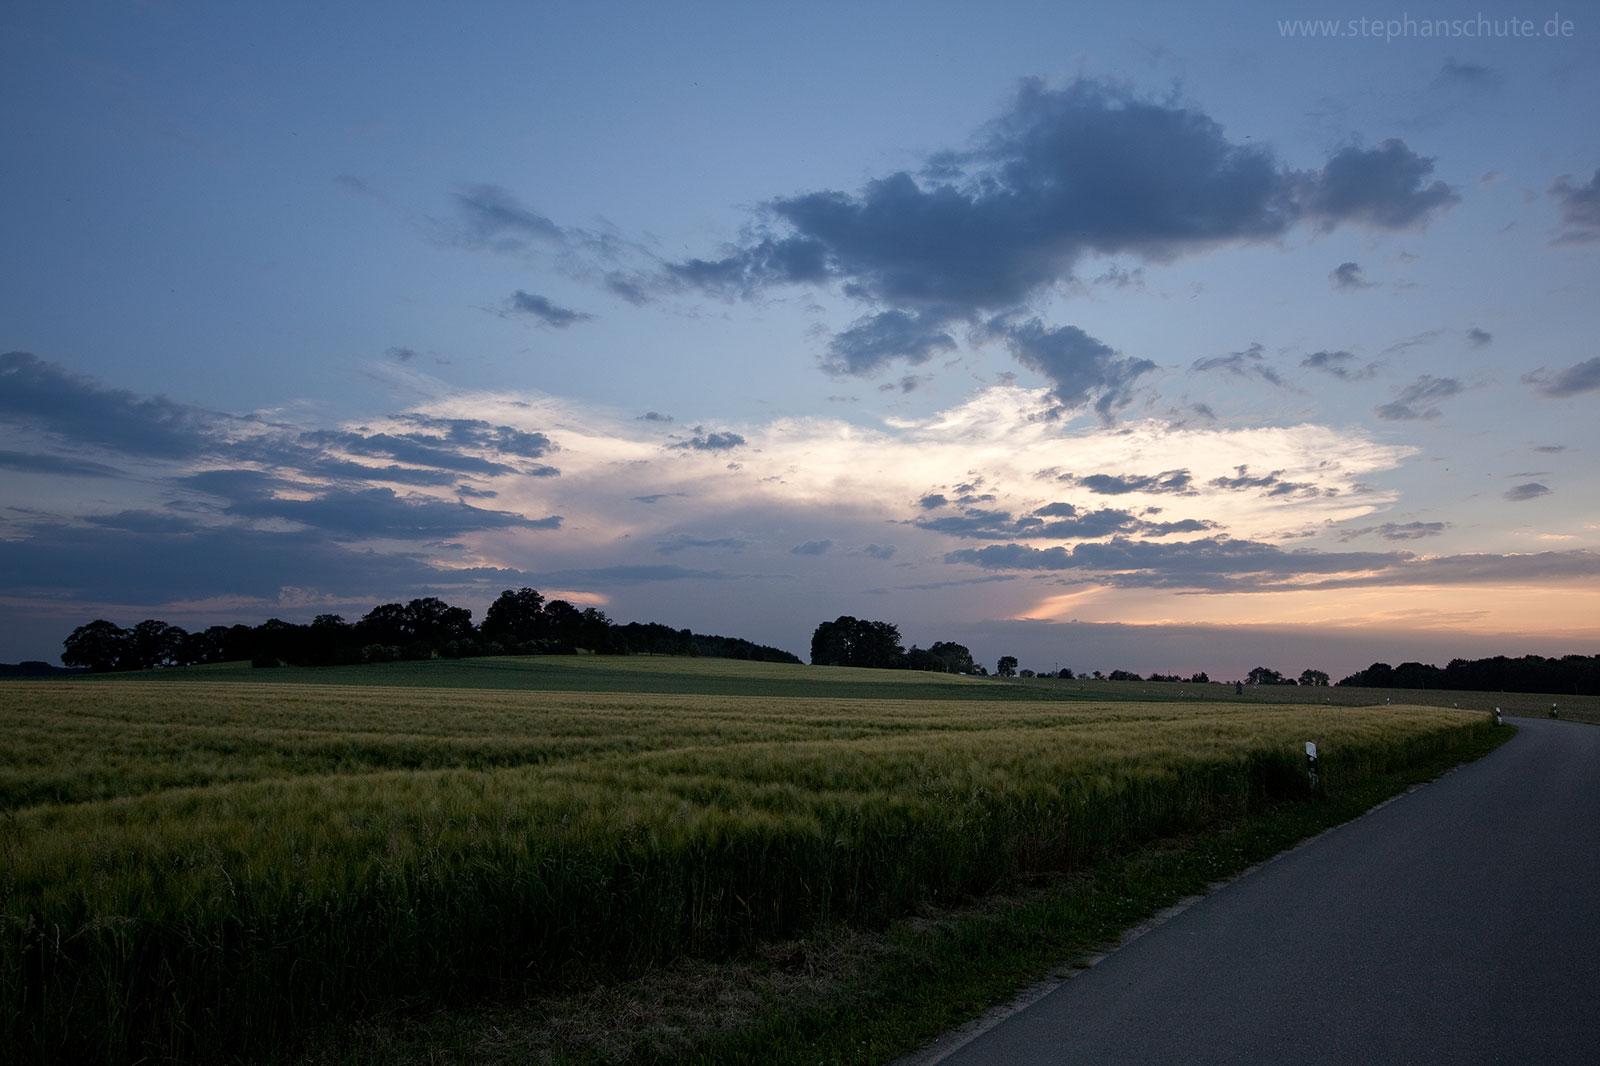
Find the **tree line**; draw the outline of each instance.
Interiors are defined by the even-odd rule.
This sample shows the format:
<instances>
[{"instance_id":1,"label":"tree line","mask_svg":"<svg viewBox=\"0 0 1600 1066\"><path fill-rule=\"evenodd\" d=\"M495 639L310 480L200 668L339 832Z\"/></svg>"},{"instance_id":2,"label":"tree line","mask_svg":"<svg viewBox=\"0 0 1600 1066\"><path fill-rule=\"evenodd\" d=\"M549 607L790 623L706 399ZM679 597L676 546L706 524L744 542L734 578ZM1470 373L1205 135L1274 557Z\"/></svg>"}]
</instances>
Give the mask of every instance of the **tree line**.
<instances>
[{"instance_id":1,"label":"tree line","mask_svg":"<svg viewBox=\"0 0 1600 1066\"><path fill-rule=\"evenodd\" d=\"M913 645L909 651L903 648L898 627L891 623L841 616L833 621L820 623L813 632L810 661L813 665L827 665L919 670L952 673L987 673L984 668L975 664L970 650L957 642L938 641L926 650Z\"/></svg>"},{"instance_id":2,"label":"tree line","mask_svg":"<svg viewBox=\"0 0 1600 1066\"><path fill-rule=\"evenodd\" d=\"M1600 655L1588 656L1573 654L1557 658L1529 655L1513 658L1502 656L1476 660L1453 659L1443 668L1418 662L1406 662L1396 666L1378 662L1339 681L1340 686L1488 691L1600 695Z\"/></svg>"},{"instance_id":3,"label":"tree line","mask_svg":"<svg viewBox=\"0 0 1600 1066\"><path fill-rule=\"evenodd\" d=\"M376 606L352 623L338 614L319 614L309 625L272 618L258 625L214 626L194 632L150 618L126 629L102 618L78 627L63 641L62 661L66 666L100 673L247 660L258 666L321 666L510 654L571 654L581 649L601 654L647 654L699 656L799 663L799 658L786 651L737 638L699 634L658 623L616 623L595 607L581 609L563 599L547 600L535 589L504 590L488 609L481 625L474 625L471 612L431 596Z\"/></svg>"}]
</instances>

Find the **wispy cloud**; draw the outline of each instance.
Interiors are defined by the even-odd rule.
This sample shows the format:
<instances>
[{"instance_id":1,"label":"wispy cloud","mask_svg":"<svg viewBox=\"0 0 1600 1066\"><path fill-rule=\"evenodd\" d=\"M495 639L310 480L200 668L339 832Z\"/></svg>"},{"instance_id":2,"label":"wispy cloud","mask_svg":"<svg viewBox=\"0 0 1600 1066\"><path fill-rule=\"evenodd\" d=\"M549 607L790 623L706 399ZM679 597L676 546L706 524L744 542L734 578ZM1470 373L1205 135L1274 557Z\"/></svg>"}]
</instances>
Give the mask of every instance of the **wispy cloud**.
<instances>
[{"instance_id":1,"label":"wispy cloud","mask_svg":"<svg viewBox=\"0 0 1600 1066\"><path fill-rule=\"evenodd\" d=\"M668 446L675 449L685 449L701 451L727 451L746 445L746 439L740 434L728 431L707 433L698 428L695 434L690 439Z\"/></svg>"},{"instance_id":2,"label":"wispy cloud","mask_svg":"<svg viewBox=\"0 0 1600 1066\"><path fill-rule=\"evenodd\" d=\"M1457 379L1422 375L1411 384L1400 390L1396 399L1375 409L1377 416L1384 421L1402 421L1436 419L1442 411L1436 406L1437 402L1456 396L1464 389Z\"/></svg>"},{"instance_id":3,"label":"wispy cloud","mask_svg":"<svg viewBox=\"0 0 1600 1066\"><path fill-rule=\"evenodd\" d=\"M1557 244L1585 244L1600 240L1600 168L1586 184L1574 184L1571 175L1563 175L1554 182L1547 194L1556 201L1560 215L1561 225L1552 243Z\"/></svg>"},{"instance_id":4,"label":"wispy cloud","mask_svg":"<svg viewBox=\"0 0 1600 1066\"><path fill-rule=\"evenodd\" d=\"M1600 357L1594 357L1549 375L1542 368L1523 376L1522 381L1533 386L1538 394L1551 398L1565 398L1600 389Z\"/></svg>"},{"instance_id":5,"label":"wispy cloud","mask_svg":"<svg viewBox=\"0 0 1600 1066\"><path fill-rule=\"evenodd\" d=\"M1346 261L1329 273L1330 286L1339 291L1356 291L1376 287L1376 283L1369 282L1364 279L1364 270L1360 265L1352 261Z\"/></svg>"},{"instance_id":6,"label":"wispy cloud","mask_svg":"<svg viewBox=\"0 0 1600 1066\"><path fill-rule=\"evenodd\" d=\"M1493 68L1480 64L1457 60L1454 56L1446 57L1437 79L1444 84L1460 86L1476 90L1489 90L1498 88L1502 82L1501 74Z\"/></svg>"},{"instance_id":7,"label":"wispy cloud","mask_svg":"<svg viewBox=\"0 0 1600 1066\"><path fill-rule=\"evenodd\" d=\"M1446 522L1429 522L1414 521L1403 523L1386 522L1380 525L1342 530L1339 537L1340 541L1348 541L1362 536L1375 535L1390 541L1402 541L1420 539L1441 535L1447 526Z\"/></svg>"},{"instance_id":8,"label":"wispy cloud","mask_svg":"<svg viewBox=\"0 0 1600 1066\"><path fill-rule=\"evenodd\" d=\"M1515 486L1504 493L1504 498L1513 502L1522 502L1550 494L1551 490L1546 485L1536 482L1530 482Z\"/></svg>"},{"instance_id":9,"label":"wispy cloud","mask_svg":"<svg viewBox=\"0 0 1600 1066\"><path fill-rule=\"evenodd\" d=\"M510 313L530 316L547 325L557 328L566 328L576 323L591 320L593 315L556 305L546 297L518 290L507 300L507 308Z\"/></svg>"},{"instance_id":10,"label":"wispy cloud","mask_svg":"<svg viewBox=\"0 0 1600 1066\"><path fill-rule=\"evenodd\" d=\"M1353 381L1364 380L1373 376L1376 372L1376 364L1370 362L1364 366L1357 366L1358 360L1352 352L1322 350L1309 355L1301 361L1301 366L1327 374L1345 381Z\"/></svg>"},{"instance_id":11,"label":"wispy cloud","mask_svg":"<svg viewBox=\"0 0 1600 1066\"><path fill-rule=\"evenodd\" d=\"M1199 359L1192 364L1191 370L1195 372L1221 372L1234 377L1260 380L1281 388L1292 388L1266 360L1263 344L1255 343L1245 350Z\"/></svg>"}]
</instances>

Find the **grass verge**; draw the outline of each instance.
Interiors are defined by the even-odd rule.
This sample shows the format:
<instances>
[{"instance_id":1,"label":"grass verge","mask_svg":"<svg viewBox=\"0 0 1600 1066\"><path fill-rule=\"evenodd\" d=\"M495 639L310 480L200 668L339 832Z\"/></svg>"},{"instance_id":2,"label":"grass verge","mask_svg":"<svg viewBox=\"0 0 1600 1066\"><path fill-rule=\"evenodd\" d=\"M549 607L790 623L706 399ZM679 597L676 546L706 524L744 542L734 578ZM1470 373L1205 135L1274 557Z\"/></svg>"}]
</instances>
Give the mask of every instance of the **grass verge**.
<instances>
[{"instance_id":1,"label":"grass verge","mask_svg":"<svg viewBox=\"0 0 1600 1066\"><path fill-rule=\"evenodd\" d=\"M760 945L730 961L679 960L624 982L607 983L559 997L533 997L466 1010L415 1012L397 1009L379 1017L324 1029L295 1051L257 1060L272 1066L373 1066L384 1064L543 1063L565 1066L651 1062L681 1066L806 1066L886 1063L917 1049L1037 981L1070 974L1133 927L1189 896L1200 894L1320 831L1349 821L1394 795L1489 753L1515 733L1507 728L1479 735L1468 745L1327 796L1276 803L1206 832L1164 839L1071 876L1044 879L1007 894L916 915L875 932L829 926L799 939Z\"/></svg>"}]
</instances>

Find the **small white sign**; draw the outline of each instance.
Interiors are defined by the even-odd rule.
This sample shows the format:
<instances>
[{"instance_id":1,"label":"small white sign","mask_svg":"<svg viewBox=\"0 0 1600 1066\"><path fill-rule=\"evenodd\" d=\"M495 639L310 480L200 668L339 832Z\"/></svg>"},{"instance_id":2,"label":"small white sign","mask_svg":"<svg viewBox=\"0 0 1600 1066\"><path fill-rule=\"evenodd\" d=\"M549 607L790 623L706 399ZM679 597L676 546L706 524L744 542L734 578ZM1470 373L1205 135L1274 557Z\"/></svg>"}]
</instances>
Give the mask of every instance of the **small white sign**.
<instances>
[{"instance_id":1,"label":"small white sign","mask_svg":"<svg viewBox=\"0 0 1600 1066\"><path fill-rule=\"evenodd\" d=\"M1315 758L1317 755L1317 749L1314 742L1306 742L1305 746L1305 750L1308 757Z\"/></svg>"}]
</instances>

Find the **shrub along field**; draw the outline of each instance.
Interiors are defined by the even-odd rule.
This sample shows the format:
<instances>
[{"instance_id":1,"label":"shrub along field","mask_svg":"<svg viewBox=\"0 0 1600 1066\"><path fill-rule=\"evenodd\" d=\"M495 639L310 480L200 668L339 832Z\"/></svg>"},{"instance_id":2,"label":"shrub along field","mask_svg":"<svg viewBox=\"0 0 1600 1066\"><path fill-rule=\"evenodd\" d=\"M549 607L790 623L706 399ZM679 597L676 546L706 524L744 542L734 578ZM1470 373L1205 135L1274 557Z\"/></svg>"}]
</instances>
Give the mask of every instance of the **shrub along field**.
<instances>
[{"instance_id":1,"label":"shrub along field","mask_svg":"<svg viewBox=\"0 0 1600 1066\"><path fill-rule=\"evenodd\" d=\"M1195 829L1307 791L1303 742L1318 742L1323 785L1332 792L1481 740L1489 717L1451 708L1267 703L1259 690L1247 701L1102 702L1075 692L886 672L671 660L567 667L565 685L515 689L505 679L550 677L520 660L474 660L483 687L465 687L463 672L374 667L311 683L286 671L166 671L162 678L6 683L0 690L0 1043L15 1061L216 1060L282 1046L329 1015L357 1016L403 1000L449 1005L527 987L568 988L631 974L681 956L719 957L826 923L878 926L923 905L967 900L1038 874L1071 871L1153 837Z\"/></svg>"}]
</instances>

